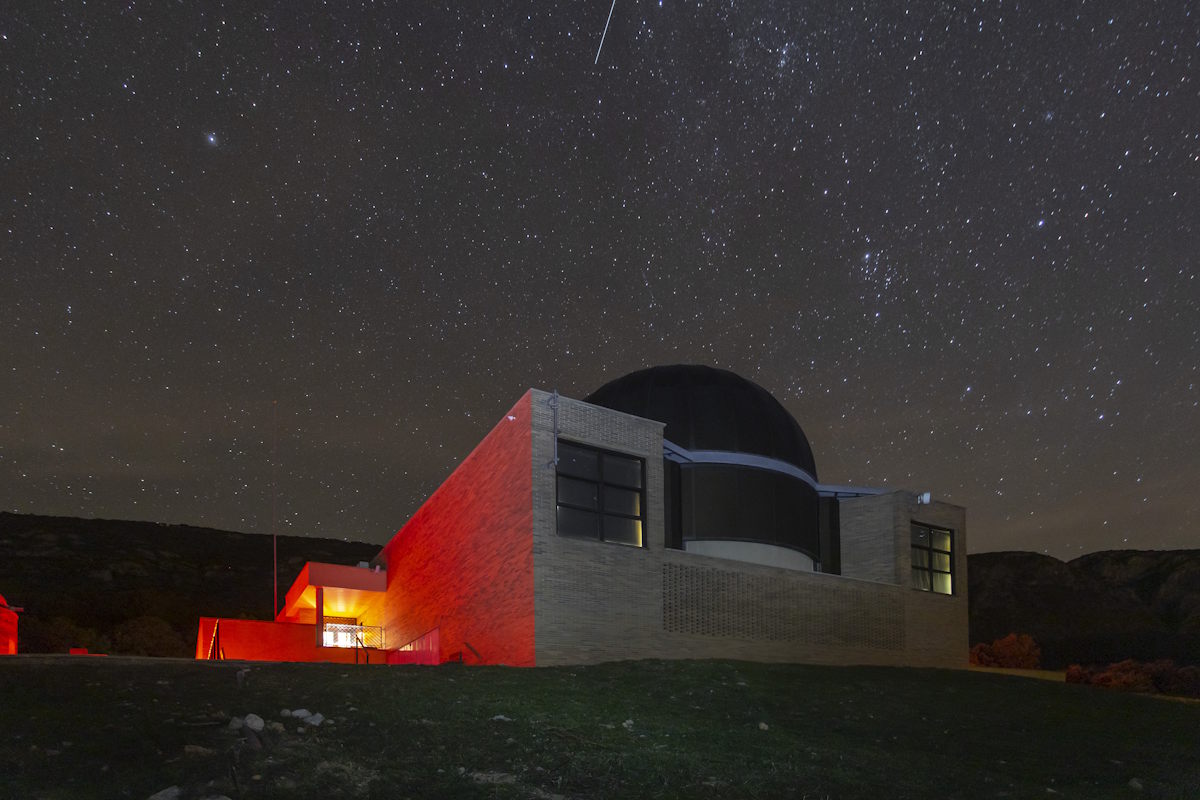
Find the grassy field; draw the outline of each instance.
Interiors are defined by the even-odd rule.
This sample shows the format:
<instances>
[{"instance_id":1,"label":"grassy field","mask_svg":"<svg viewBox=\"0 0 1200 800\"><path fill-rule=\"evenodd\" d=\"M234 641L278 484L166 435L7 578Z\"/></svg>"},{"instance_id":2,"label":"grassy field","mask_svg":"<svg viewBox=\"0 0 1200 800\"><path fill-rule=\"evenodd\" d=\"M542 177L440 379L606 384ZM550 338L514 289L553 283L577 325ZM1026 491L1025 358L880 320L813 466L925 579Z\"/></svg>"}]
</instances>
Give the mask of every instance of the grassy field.
<instances>
[{"instance_id":1,"label":"grassy field","mask_svg":"<svg viewBox=\"0 0 1200 800\"><path fill-rule=\"evenodd\" d=\"M1069 685L965 671L770 665L735 662L634 662L587 667L530 669L259 664L138 659L15 656L0 658L0 798L144 798L175 785L181 798L406 797L540 798L647 797L726 798L1189 798L1200 797L1200 706ZM251 739L229 728L229 719L250 713L266 718L267 728ZM332 720L311 728L279 712L302 707Z\"/></svg>"}]
</instances>

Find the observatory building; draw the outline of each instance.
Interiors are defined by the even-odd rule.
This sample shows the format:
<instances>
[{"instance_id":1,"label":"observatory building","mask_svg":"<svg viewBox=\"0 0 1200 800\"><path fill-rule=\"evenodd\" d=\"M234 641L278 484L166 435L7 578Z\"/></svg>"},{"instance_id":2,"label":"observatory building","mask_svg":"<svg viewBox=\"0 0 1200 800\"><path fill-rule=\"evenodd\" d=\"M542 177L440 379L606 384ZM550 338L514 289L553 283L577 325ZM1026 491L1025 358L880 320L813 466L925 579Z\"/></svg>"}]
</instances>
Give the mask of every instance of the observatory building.
<instances>
[{"instance_id":1,"label":"observatory building","mask_svg":"<svg viewBox=\"0 0 1200 800\"><path fill-rule=\"evenodd\" d=\"M431 663L447 661L533 666L650 658L725 658L763 661L965 667L968 655L965 509L911 492L822 484L807 436L791 414L763 388L732 373L699 365L648 368L616 379L580 401L537 389L526 393L369 564L351 567L309 563L292 587L276 622L202 619L196 657Z\"/></svg>"}]
</instances>

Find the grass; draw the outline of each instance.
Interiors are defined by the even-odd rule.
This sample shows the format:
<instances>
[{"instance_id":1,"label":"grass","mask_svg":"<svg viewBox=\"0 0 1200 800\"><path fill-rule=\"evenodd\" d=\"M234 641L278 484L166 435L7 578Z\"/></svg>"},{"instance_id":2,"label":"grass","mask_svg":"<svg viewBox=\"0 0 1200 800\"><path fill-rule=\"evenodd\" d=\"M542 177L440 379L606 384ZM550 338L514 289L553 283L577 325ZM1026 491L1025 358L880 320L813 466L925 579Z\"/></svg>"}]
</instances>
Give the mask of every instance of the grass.
<instances>
[{"instance_id":1,"label":"grass","mask_svg":"<svg viewBox=\"0 0 1200 800\"><path fill-rule=\"evenodd\" d=\"M889 798L1200 797L1200 769L1194 755L1200 708L1084 687L967 671L753 664L742 662L636 662L565 668L394 667L21 656L0 658L0 798L144 798L171 785L181 786L183 798L397 797L552 798L633 797ZM287 725L282 731L266 729L257 748L228 727L228 719L252 712ZM335 721L303 732L279 711L302 706Z\"/></svg>"}]
</instances>

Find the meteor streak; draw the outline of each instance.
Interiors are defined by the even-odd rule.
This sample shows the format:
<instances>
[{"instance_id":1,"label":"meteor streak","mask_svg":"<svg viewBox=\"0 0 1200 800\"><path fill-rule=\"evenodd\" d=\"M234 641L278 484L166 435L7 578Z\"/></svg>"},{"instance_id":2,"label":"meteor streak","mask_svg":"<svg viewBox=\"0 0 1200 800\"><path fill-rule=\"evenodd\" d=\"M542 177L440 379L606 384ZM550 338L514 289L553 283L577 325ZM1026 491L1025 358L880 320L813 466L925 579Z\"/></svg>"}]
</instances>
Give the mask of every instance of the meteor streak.
<instances>
[{"instance_id":1,"label":"meteor streak","mask_svg":"<svg viewBox=\"0 0 1200 800\"><path fill-rule=\"evenodd\" d=\"M613 0L607 20L604 29L600 43L597 52L594 64L598 64L600 53L602 49L609 26L615 5L616 0Z\"/></svg>"}]
</instances>

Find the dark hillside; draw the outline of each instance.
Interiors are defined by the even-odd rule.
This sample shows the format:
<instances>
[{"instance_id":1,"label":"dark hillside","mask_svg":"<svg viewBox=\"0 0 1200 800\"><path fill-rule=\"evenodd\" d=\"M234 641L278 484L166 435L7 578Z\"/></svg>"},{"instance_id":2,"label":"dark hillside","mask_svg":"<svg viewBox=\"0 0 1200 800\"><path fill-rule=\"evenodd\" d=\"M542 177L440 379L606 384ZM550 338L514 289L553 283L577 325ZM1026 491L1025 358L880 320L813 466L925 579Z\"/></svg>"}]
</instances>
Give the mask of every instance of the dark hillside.
<instances>
[{"instance_id":1,"label":"dark hillside","mask_svg":"<svg viewBox=\"0 0 1200 800\"><path fill-rule=\"evenodd\" d=\"M237 533L179 525L24 515L0 513L0 590L11 604L25 607L19 626L20 652L61 652L68 643L108 650L122 638L129 650L130 641L149 636L159 641L159 650L179 649L178 655L191 654L199 615L271 619L272 613L272 541L269 535ZM372 558L380 548L372 544L290 536L278 536L279 589L281 597L307 560L351 564ZM141 622L139 626L120 628L131 620L147 617L164 621L177 640L161 624Z\"/></svg>"},{"instance_id":2,"label":"dark hillside","mask_svg":"<svg viewBox=\"0 0 1200 800\"><path fill-rule=\"evenodd\" d=\"M1006 552L975 554L969 557L970 642L990 642L1011 632L1031 634L1042 647L1044 666L1061 667L1071 663L1108 663L1130 658L1142 660L1170 658L1183 663L1200 663L1200 551L1110 551L1090 554L1069 562L1030 552Z\"/></svg>"}]
</instances>

